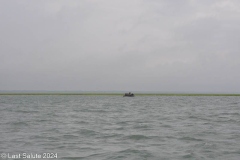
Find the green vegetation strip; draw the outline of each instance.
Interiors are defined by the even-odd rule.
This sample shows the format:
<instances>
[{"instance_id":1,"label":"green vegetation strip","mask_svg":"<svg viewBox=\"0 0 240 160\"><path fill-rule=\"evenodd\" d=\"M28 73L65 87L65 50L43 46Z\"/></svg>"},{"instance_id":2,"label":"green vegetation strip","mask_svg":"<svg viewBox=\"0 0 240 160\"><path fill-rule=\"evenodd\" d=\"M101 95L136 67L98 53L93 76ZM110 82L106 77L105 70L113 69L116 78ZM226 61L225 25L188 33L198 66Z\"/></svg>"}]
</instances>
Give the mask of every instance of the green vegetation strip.
<instances>
[{"instance_id":1,"label":"green vegetation strip","mask_svg":"<svg viewBox=\"0 0 240 160\"><path fill-rule=\"evenodd\" d=\"M122 96L125 94L123 93L0 93L0 95L76 95L93 96ZM185 94L165 93L167 94L161 93L136 93L135 96L240 96L240 94L194 94L188 93L190 94Z\"/></svg>"}]
</instances>

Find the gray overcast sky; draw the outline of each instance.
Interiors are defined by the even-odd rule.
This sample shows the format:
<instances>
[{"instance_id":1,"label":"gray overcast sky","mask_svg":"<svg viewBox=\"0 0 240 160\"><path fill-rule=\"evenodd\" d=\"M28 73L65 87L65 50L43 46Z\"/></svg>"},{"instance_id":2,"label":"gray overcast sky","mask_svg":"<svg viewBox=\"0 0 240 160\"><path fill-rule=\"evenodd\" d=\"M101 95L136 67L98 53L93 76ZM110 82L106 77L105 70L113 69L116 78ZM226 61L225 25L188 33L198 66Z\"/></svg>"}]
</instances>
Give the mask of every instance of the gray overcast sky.
<instances>
[{"instance_id":1,"label":"gray overcast sky","mask_svg":"<svg viewBox=\"0 0 240 160\"><path fill-rule=\"evenodd\" d=\"M0 0L0 90L66 90L99 91L143 91L166 92L213 92L240 93L240 52L240 0L234 0L33 0Z\"/></svg>"}]
</instances>

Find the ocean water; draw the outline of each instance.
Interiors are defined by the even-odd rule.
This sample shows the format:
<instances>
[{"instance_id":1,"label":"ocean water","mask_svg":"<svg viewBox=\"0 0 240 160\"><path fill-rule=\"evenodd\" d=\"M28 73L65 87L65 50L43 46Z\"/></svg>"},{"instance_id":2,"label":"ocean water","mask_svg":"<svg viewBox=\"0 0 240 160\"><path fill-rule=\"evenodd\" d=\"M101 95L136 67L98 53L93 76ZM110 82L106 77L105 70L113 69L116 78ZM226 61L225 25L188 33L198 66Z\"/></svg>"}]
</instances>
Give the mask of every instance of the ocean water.
<instances>
[{"instance_id":1,"label":"ocean water","mask_svg":"<svg viewBox=\"0 0 240 160\"><path fill-rule=\"evenodd\" d=\"M147 96L138 96L133 98L117 96L88 96L66 95L20 95L8 96L0 96L0 152L2 159L58 159L71 160L75 159L94 160L193 160L202 160L206 159L227 160L240 160L240 97L234 96Z\"/></svg>"}]
</instances>

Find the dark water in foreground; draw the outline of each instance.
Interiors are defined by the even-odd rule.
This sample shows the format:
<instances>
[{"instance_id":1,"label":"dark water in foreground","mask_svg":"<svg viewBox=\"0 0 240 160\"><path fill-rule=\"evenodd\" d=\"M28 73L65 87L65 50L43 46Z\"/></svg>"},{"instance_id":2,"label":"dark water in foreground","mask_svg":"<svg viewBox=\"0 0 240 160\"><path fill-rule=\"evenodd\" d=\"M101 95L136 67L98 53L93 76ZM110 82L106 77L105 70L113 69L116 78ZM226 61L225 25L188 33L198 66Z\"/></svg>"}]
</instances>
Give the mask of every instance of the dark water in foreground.
<instances>
[{"instance_id":1,"label":"dark water in foreground","mask_svg":"<svg viewBox=\"0 0 240 160\"><path fill-rule=\"evenodd\" d=\"M240 160L240 97L226 97L222 96L216 97L210 97L158 96L142 96L131 98L124 98L120 96L25 96L0 96L0 151L1 157L4 153L14 157L8 159L23 159L23 153L30 154L39 154L43 157L43 153L57 153L57 159L112 160L170 160L177 159L182 160L189 159L193 160L204 159L233 160ZM16 157L20 153L20 158Z\"/></svg>"}]
</instances>

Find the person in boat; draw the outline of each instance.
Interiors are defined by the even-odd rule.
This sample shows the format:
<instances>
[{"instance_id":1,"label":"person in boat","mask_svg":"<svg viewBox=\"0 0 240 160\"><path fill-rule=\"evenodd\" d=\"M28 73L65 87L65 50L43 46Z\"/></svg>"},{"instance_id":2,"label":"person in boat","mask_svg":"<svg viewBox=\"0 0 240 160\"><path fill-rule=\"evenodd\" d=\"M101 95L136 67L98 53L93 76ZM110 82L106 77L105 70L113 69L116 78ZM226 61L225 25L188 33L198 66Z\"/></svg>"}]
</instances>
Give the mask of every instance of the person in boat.
<instances>
[{"instance_id":1,"label":"person in boat","mask_svg":"<svg viewBox=\"0 0 240 160\"><path fill-rule=\"evenodd\" d=\"M129 93L125 93L124 97L125 96L128 96L126 97L132 96L130 97L134 96L134 94L130 92Z\"/></svg>"}]
</instances>

